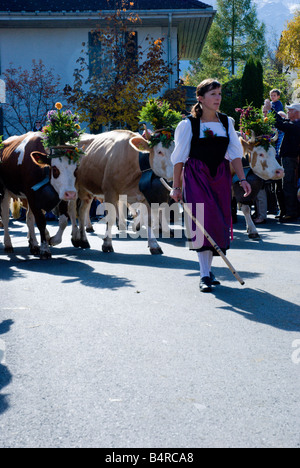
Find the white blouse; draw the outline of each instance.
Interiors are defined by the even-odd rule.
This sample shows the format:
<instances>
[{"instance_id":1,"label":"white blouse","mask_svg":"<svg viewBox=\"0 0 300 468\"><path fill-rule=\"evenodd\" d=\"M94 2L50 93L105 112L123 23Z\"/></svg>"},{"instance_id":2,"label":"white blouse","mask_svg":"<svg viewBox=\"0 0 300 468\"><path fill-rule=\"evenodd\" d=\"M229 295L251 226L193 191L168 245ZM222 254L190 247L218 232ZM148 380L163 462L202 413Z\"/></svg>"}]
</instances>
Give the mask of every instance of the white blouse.
<instances>
[{"instance_id":1,"label":"white blouse","mask_svg":"<svg viewBox=\"0 0 300 468\"><path fill-rule=\"evenodd\" d=\"M193 136L191 123L189 119L184 119L177 127L175 133L175 148L171 156L171 160L174 165L180 163L185 163L188 158L190 153L192 136ZM243 158L243 149L235 130L232 120L228 118L229 124L228 132L230 140L225 158L231 161L237 158ZM227 136L225 127L223 126L221 122L206 122L200 124L200 139L205 137L204 133L206 129L212 130L215 135L221 137L225 137Z\"/></svg>"}]
</instances>

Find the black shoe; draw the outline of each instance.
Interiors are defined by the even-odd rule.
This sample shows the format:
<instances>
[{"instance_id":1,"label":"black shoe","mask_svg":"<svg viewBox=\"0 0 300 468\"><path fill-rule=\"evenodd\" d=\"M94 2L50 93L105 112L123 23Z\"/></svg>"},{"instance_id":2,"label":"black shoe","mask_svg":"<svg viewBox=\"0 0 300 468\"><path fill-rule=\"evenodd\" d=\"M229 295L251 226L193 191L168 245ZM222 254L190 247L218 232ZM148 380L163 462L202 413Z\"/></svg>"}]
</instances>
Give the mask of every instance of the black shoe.
<instances>
[{"instance_id":1,"label":"black shoe","mask_svg":"<svg viewBox=\"0 0 300 468\"><path fill-rule=\"evenodd\" d=\"M283 216L283 217L279 219L280 223L293 223L297 221L297 217L296 216L292 216L287 215Z\"/></svg>"},{"instance_id":2,"label":"black shoe","mask_svg":"<svg viewBox=\"0 0 300 468\"><path fill-rule=\"evenodd\" d=\"M216 279L215 275L211 272L210 271L210 276L211 284L214 285L219 285L221 284L219 280Z\"/></svg>"},{"instance_id":3,"label":"black shoe","mask_svg":"<svg viewBox=\"0 0 300 468\"><path fill-rule=\"evenodd\" d=\"M204 277L202 277L200 281L200 291L203 292L211 292L212 290L212 286L211 288L212 283L210 277L206 276Z\"/></svg>"}]
</instances>

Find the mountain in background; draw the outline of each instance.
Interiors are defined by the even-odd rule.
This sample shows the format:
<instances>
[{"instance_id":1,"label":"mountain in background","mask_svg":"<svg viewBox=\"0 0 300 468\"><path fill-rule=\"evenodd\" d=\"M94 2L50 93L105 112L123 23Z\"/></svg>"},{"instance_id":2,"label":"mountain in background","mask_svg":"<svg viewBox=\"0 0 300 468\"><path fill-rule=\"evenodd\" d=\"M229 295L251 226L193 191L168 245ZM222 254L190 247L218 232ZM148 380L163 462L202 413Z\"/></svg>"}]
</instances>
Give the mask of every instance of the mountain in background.
<instances>
[{"instance_id":1,"label":"mountain in background","mask_svg":"<svg viewBox=\"0 0 300 468\"><path fill-rule=\"evenodd\" d=\"M275 50L277 49L282 31L286 28L287 24L293 17L296 10L300 10L300 0L254 0L257 10L258 19L266 24L266 38L269 48ZM189 65L189 61L181 61L181 74L182 76ZM217 0L204 0L205 3L216 9L217 4Z\"/></svg>"},{"instance_id":2,"label":"mountain in background","mask_svg":"<svg viewBox=\"0 0 300 468\"><path fill-rule=\"evenodd\" d=\"M293 17L296 10L300 8L300 1L282 0L255 0L257 7L258 18L266 24L266 33L267 39L272 39L276 38L277 42L279 41L282 31L286 28L287 24ZM271 41L271 46L273 45Z\"/></svg>"},{"instance_id":3,"label":"mountain in background","mask_svg":"<svg viewBox=\"0 0 300 468\"><path fill-rule=\"evenodd\" d=\"M282 31L286 28L287 22L291 20L296 10L300 8L300 0L254 0L257 10L258 19L266 24L266 38L272 48L274 43L279 41ZM216 0L207 0L206 3L216 8L217 2Z\"/></svg>"}]
</instances>

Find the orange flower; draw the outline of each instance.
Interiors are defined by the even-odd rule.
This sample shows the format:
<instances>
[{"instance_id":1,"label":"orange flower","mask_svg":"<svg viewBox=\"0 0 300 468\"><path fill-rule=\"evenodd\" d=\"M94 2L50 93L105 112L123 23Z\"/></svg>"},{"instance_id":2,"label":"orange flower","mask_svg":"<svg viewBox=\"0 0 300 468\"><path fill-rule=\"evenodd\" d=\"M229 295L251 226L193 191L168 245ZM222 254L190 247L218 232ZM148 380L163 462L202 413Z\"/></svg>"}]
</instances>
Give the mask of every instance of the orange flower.
<instances>
[{"instance_id":1,"label":"orange flower","mask_svg":"<svg viewBox=\"0 0 300 468\"><path fill-rule=\"evenodd\" d=\"M63 106L60 102L58 102L55 104L55 108L59 110L61 110Z\"/></svg>"}]
</instances>

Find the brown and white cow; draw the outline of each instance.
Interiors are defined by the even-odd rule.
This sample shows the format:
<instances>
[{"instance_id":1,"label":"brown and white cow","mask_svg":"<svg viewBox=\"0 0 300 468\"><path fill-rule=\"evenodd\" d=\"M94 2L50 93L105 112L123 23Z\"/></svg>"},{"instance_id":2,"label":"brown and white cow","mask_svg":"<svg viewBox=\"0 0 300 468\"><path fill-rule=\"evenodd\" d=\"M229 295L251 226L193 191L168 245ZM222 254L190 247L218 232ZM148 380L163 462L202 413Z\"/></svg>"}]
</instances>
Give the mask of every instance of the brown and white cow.
<instances>
[{"instance_id":1,"label":"brown and white cow","mask_svg":"<svg viewBox=\"0 0 300 468\"><path fill-rule=\"evenodd\" d=\"M243 190L238 183L233 184L233 189L236 200L240 205L246 221L247 230L249 238L261 238L251 217L251 206L255 201L257 195L263 184L263 180L278 180L284 178L284 171L276 159L276 153L275 148L270 144L267 151L264 146L260 144L259 138L255 138L253 134L252 137L248 142L241 138L240 139L244 151L244 155L248 154L250 168L252 169L254 176L252 179L250 173L247 177L247 181L251 184L252 191L249 197L245 198ZM274 142L277 138L277 134L274 138Z\"/></svg>"},{"instance_id":2,"label":"brown and white cow","mask_svg":"<svg viewBox=\"0 0 300 468\"><path fill-rule=\"evenodd\" d=\"M12 137L3 142L4 146L0 151L1 162L0 167L0 176L5 188L4 198L1 204L2 219L4 227L4 243L6 252L12 252L13 249L8 229L9 219L9 206L11 197L28 200L29 208L27 212L27 222L29 230L29 246L33 254L39 253L42 259L50 258L51 254L46 237L46 221L43 211L51 211L62 200L68 201L76 199L77 194L75 184L77 166L66 157L56 158L50 158L46 153L42 141L42 134L38 132L30 132L19 137ZM38 227L41 237L41 244L40 249L34 233L34 221Z\"/></svg>"},{"instance_id":3,"label":"brown and white cow","mask_svg":"<svg viewBox=\"0 0 300 468\"><path fill-rule=\"evenodd\" d=\"M162 251L151 229L150 208L144 196L139 189L139 182L142 174L139 164L138 152L145 152L150 153L149 159L151 167L157 176L171 180L173 176L173 168L170 157L174 147L174 143L167 149L160 143L153 148L150 147L148 141L138 134L125 130L118 130L95 135L84 134L81 138L79 146L85 153L77 172L77 186L80 203L78 216L79 231L76 224L75 203L69 203L69 212L72 222L72 244L78 247L88 248L89 244L86 236L85 227L86 216L92 196L104 197L106 209L110 206L115 207L116 210L109 210L106 217L107 228L102 247L103 252L113 252L112 241L112 227L115 221L115 215L120 198L126 197L128 204L140 203L147 207L149 215L148 230L148 244L151 254L161 254ZM59 244L67 221L65 216L60 216L60 229L55 237L51 239L52 246Z\"/></svg>"}]
</instances>

